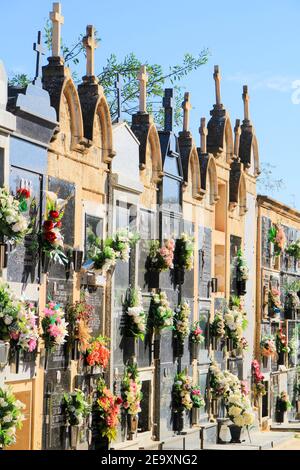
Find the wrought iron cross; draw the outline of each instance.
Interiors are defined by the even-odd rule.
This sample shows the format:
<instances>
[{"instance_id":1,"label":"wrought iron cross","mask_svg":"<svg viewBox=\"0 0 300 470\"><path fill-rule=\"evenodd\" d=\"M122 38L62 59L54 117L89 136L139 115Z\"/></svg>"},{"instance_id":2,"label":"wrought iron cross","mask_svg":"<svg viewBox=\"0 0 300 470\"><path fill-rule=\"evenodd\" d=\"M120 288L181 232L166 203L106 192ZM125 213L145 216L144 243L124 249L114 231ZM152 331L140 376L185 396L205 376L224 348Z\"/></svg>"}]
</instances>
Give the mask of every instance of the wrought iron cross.
<instances>
[{"instance_id":1,"label":"wrought iron cross","mask_svg":"<svg viewBox=\"0 0 300 470\"><path fill-rule=\"evenodd\" d=\"M41 31L38 31L38 33L37 42L33 44L33 50L37 53L36 60L36 70L35 77L33 83L35 83L41 76L41 56L44 55L45 55L44 49L42 43L42 36Z\"/></svg>"},{"instance_id":2,"label":"wrought iron cross","mask_svg":"<svg viewBox=\"0 0 300 470\"><path fill-rule=\"evenodd\" d=\"M167 88L166 90L165 88L165 93L163 99L163 106L165 110L165 126L164 124L165 131L172 131L173 129L173 89L171 88Z\"/></svg>"},{"instance_id":3,"label":"wrought iron cross","mask_svg":"<svg viewBox=\"0 0 300 470\"><path fill-rule=\"evenodd\" d=\"M121 75L118 73L117 74L115 84L116 91L117 97L117 115L116 122L120 122L121 120L121 113L122 115L121 108L122 89L122 87L123 83Z\"/></svg>"}]
</instances>

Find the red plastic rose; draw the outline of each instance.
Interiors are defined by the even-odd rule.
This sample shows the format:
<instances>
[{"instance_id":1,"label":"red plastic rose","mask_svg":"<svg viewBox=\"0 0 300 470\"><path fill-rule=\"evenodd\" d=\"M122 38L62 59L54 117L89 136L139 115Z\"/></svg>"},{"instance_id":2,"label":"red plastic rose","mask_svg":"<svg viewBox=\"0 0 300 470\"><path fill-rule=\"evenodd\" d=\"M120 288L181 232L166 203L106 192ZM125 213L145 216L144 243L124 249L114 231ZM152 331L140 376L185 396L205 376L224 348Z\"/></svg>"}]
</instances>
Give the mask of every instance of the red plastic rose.
<instances>
[{"instance_id":1,"label":"red plastic rose","mask_svg":"<svg viewBox=\"0 0 300 470\"><path fill-rule=\"evenodd\" d=\"M51 231L54 227L54 223L50 220L48 220L44 222L43 226L45 231Z\"/></svg>"},{"instance_id":2,"label":"red plastic rose","mask_svg":"<svg viewBox=\"0 0 300 470\"><path fill-rule=\"evenodd\" d=\"M45 235L46 240L50 242L50 243L55 241L56 240L56 236L54 232L48 231L50 232L46 232Z\"/></svg>"},{"instance_id":3,"label":"red plastic rose","mask_svg":"<svg viewBox=\"0 0 300 470\"><path fill-rule=\"evenodd\" d=\"M49 214L52 219L58 219L59 215L59 212L55 210L51 210Z\"/></svg>"}]
</instances>

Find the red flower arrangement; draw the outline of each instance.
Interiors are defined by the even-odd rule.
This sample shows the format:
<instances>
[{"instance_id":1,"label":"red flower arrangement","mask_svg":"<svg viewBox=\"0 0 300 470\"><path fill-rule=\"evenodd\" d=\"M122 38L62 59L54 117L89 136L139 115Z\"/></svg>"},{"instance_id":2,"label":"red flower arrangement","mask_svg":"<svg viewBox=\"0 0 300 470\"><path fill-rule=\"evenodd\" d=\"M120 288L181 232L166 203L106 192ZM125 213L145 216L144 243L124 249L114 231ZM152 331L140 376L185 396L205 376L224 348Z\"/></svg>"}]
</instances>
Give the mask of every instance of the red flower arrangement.
<instances>
[{"instance_id":1,"label":"red flower arrangement","mask_svg":"<svg viewBox=\"0 0 300 470\"><path fill-rule=\"evenodd\" d=\"M16 197L19 202L19 207L21 211L22 212L26 212L28 209L28 205L27 200L31 197L31 193L30 188L23 187L19 187L21 188L18 188L16 193Z\"/></svg>"},{"instance_id":2,"label":"red flower arrangement","mask_svg":"<svg viewBox=\"0 0 300 470\"><path fill-rule=\"evenodd\" d=\"M266 391L264 383L263 384L264 379L264 375L261 373L260 366L259 362L257 360L253 360L252 363L252 373L254 385L254 391L256 395L262 395L262 396L266 394Z\"/></svg>"},{"instance_id":3,"label":"red flower arrangement","mask_svg":"<svg viewBox=\"0 0 300 470\"><path fill-rule=\"evenodd\" d=\"M60 231L62 225L61 220L64 214L64 208L67 201L58 198L56 194L48 191L47 193L46 219L43 223L42 231L41 235L42 247L43 252L48 258L61 264L68 264L68 259L63 250L64 246L63 237Z\"/></svg>"},{"instance_id":4,"label":"red flower arrangement","mask_svg":"<svg viewBox=\"0 0 300 470\"><path fill-rule=\"evenodd\" d=\"M120 406L122 403L122 398L114 395L111 391L107 388L104 380L100 378L97 384L97 399L94 408L95 413L97 418L97 422L101 436L107 438L109 442L116 439L117 433L117 428L119 421L120 410Z\"/></svg>"},{"instance_id":5,"label":"red flower arrangement","mask_svg":"<svg viewBox=\"0 0 300 470\"><path fill-rule=\"evenodd\" d=\"M100 366L105 369L107 367L110 355L110 351L107 347L107 339L101 336L100 336L95 339L92 339L91 344L87 347L86 356L86 361L89 366Z\"/></svg>"}]
</instances>

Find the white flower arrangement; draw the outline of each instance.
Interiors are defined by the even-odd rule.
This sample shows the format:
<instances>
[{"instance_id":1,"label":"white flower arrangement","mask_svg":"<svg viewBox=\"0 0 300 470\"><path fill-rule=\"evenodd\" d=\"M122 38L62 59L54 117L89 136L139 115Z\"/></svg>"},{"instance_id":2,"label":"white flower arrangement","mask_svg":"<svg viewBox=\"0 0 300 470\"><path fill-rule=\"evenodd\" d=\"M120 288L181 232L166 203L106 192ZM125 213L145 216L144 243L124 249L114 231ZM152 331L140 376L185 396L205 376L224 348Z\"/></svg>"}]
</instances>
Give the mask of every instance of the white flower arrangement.
<instances>
[{"instance_id":1,"label":"white flower arrangement","mask_svg":"<svg viewBox=\"0 0 300 470\"><path fill-rule=\"evenodd\" d=\"M22 206L17 198L10 194L6 188L2 187L0 190L0 234L1 238L6 237L9 242L13 243L22 241L22 240L28 232L28 223L25 217L22 213Z\"/></svg>"},{"instance_id":2,"label":"white flower arrangement","mask_svg":"<svg viewBox=\"0 0 300 470\"><path fill-rule=\"evenodd\" d=\"M247 265L247 262L241 250L239 250L237 254L236 260L237 272L237 277L240 282L242 280L245 281L249 279L249 269Z\"/></svg>"},{"instance_id":3,"label":"white flower arrangement","mask_svg":"<svg viewBox=\"0 0 300 470\"><path fill-rule=\"evenodd\" d=\"M243 332L248 324L246 314L240 307L233 306L232 310L228 309L224 316L224 320L225 330L226 335L229 339L233 339L235 348L239 347L242 343L243 337Z\"/></svg>"},{"instance_id":4,"label":"white flower arrangement","mask_svg":"<svg viewBox=\"0 0 300 470\"><path fill-rule=\"evenodd\" d=\"M127 294L127 298L125 306L127 315L127 324L126 326L128 333L143 340L146 330L146 317L143 306L141 289L129 289Z\"/></svg>"},{"instance_id":5,"label":"white flower arrangement","mask_svg":"<svg viewBox=\"0 0 300 470\"><path fill-rule=\"evenodd\" d=\"M156 331L160 331L164 329L173 329L173 322L174 312L171 308L166 294L163 290L161 293L152 294L151 309L151 318L153 327Z\"/></svg>"},{"instance_id":6,"label":"white flower arrangement","mask_svg":"<svg viewBox=\"0 0 300 470\"><path fill-rule=\"evenodd\" d=\"M191 311L189 304L185 301L184 301L175 309L174 320L174 324L175 336L182 342L183 342L185 338L189 335L190 331L189 319Z\"/></svg>"},{"instance_id":7,"label":"white flower arrangement","mask_svg":"<svg viewBox=\"0 0 300 470\"><path fill-rule=\"evenodd\" d=\"M15 443L16 441L16 430L22 428L22 423L25 418L22 411L25 409L25 405L21 401L17 400L15 396L12 392L10 388L6 389L0 388L0 448L7 447Z\"/></svg>"}]
</instances>

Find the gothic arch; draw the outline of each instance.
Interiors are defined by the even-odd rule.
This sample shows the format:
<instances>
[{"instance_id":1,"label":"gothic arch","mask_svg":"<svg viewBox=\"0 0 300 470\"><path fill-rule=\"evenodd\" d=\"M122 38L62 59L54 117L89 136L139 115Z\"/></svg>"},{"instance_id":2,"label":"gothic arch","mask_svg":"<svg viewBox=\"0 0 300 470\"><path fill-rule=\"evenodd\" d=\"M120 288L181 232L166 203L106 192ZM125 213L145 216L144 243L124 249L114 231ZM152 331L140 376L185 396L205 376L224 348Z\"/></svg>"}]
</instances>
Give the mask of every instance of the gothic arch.
<instances>
[{"instance_id":1,"label":"gothic arch","mask_svg":"<svg viewBox=\"0 0 300 470\"><path fill-rule=\"evenodd\" d=\"M203 194L202 190L201 189L201 178L199 160L197 150L195 146L193 146L189 156L188 163L188 182L192 184L192 194L193 198L200 199L202 198Z\"/></svg>"},{"instance_id":2,"label":"gothic arch","mask_svg":"<svg viewBox=\"0 0 300 470\"><path fill-rule=\"evenodd\" d=\"M258 144L257 139L255 135L253 135L252 140L252 146L254 161L254 176L258 176L260 173L259 157Z\"/></svg>"},{"instance_id":3,"label":"gothic arch","mask_svg":"<svg viewBox=\"0 0 300 470\"><path fill-rule=\"evenodd\" d=\"M156 128L155 124L152 123L149 128L146 139L146 145L145 154L146 158L149 153L151 154L152 164L152 182L156 184L160 181L163 175L163 169L161 151L159 136ZM141 170L145 169L147 165L147 161L146 164L141 166ZM150 147L150 153L148 151Z\"/></svg>"},{"instance_id":4,"label":"gothic arch","mask_svg":"<svg viewBox=\"0 0 300 470\"><path fill-rule=\"evenodd\" d=\"M63 110L65 105L64 101L65 99L70 114L71 132L71 150L75 150L76 146L82 143L84 136L82 115L80 102L77 90L71 77L65 79L61 92L60 100L59 113L59 122L62 123L65 116L63 116Z\"/></svg>"},{"instance_id":5,"label":"gothic arch","mask_svg":"<svg viewBox=\"0 0 300 470\"><path fill-rule=\"evenodd\" d=\"M234 148L233 135L231 123L229 117L227 117L225 122L224 135L224 141L223 148L225 149L226 155L226 162L230 164L233 158Z\"/></svg>"},{"instance_id":6,"label":"gothic arch","mask_svg":"<svg viewBox=\"0 0 300 470\"><path fill-rule=\"evenodd\" d=\"M100 123L101 140L102 158L103 163L109 163L114 154L113 147L112 126L110 112L106 99L103 95L98 101L97 105L95 109L93 124L95 127L95 121L97 117L99 117Z\"/></svg>"},{"instance_id":7,"label":"gothic arch","mask_svg":"<svg viewBox=\"0 0 300 470\"><path fill-rule=\"evenodd\" d=\"M247 195L246 184L246 180L244 172L242 172L241 175L239 185L239 194L238 198L239 202L239 213L241 216L245 214L247 211Z\"/></svg>"},{"instance_id":8,"label":"gothic arch","mask_svg":"<svg viewBox=\"0 0 300 470\"><path fill-rule=\"evenodd\" d=\"M210 157L207 167L207 170L206 179L209 183L209 187L210 193L209 198L210 204L214 204L218 201L219 197L218 192L218 185L217 170L215 161L213 157Z\"/></svg>"}]
</instances>

